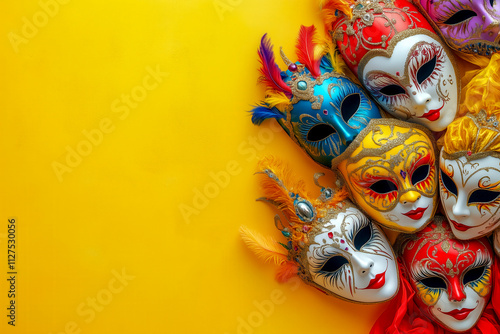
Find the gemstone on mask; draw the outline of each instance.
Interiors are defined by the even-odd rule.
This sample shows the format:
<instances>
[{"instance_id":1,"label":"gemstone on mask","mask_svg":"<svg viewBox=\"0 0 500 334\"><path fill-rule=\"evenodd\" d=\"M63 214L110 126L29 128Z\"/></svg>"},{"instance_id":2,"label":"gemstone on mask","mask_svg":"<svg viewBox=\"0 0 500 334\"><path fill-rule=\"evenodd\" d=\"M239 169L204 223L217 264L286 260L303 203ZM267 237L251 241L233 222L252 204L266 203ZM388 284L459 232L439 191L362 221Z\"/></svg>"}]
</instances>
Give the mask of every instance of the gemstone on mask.
<instances>
[{"instance_id":1,"label":"gemstone on mask","mask_svg":"<svg viewBox=\"0 0 500 334\"><path fill-rule=\"evenodd\" d=\"M296 212L300 219L307 222L312 221L315 215L312 207L310 203L306 201L299 201L295 206L296 208Z\"/></svg>"},{"instance_id":2,"label":"gemstone on mask","mask_svg":"<svg viewBox=\"0 0 500 334\"><path fill-rule=\"evenodd\" d=\"M307 88L307 83L304 81L299 81L297 84L297 88L300 90L306 90Z\"/></svg>"}]
</instances>

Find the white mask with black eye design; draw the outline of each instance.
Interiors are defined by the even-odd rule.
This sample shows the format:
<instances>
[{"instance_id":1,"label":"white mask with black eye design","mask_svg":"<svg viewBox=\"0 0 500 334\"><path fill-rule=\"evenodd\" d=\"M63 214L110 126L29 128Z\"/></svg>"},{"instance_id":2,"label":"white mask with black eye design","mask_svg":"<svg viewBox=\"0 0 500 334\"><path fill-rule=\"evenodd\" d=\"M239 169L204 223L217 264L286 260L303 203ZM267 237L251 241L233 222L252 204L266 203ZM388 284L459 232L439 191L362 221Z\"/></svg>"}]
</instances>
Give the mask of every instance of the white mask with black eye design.
<instances>
[{"instance_id":1,"label":"white mask with black eye design","mask_svg":"<svg viewBox=\"0 0 500 334\"><path fill-rule=\"evenodd\" d=\"M444 130L454 120L458 108L459 88L454 64L446 50L436 38L426 34L418 34L403 39L396 44L390 55L385 51L373 52L373 54L360 69L364 86L378 103L387 111L397 118L424 125L431 130L436 132Z\"/></svg>"},{"instance_id":2,"label":"white mask with black eye design","mask_svg":"<svg viewBox=\"0 0 500 334\"><path fill-rule=\"evenodd\" d=\"M337 217L324 224L320 232L316 234L308 249L307 256L311 278L315 283L339 297L352 301L367 303L383 302L390 299L397 293L399 282L397 266L391 246L382 231L356 208L350 207L343 212L339 213Z\"/></svg>"},{"instance_id":3,"label":"white mask with black eye design","mask_svg":"<svg viewBox=\"0 0 500 334\"><path fill-rule=\"evenodd\" d=\"M500 158L493 156L488 156L470 161L463 157L451 160L445 159L441 156L440 161L440 188L441 200L453 232L456 237L463 240L477 238L487 235L499 226L500 222Z\"/></svg>"}]
</instances>

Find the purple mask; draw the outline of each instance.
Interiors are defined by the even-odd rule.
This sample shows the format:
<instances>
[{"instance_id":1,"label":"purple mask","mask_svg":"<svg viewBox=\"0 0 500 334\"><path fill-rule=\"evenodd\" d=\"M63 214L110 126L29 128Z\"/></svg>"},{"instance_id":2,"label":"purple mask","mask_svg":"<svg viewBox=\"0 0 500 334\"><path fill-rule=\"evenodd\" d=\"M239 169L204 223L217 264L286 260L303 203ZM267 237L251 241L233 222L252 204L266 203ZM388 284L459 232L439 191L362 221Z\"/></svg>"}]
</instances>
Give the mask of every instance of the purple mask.
<instances>
[{"instance_id":1,"label":"purple mask","mask_svg":"<svg viewBox=\"0 0 500 334\"><path fill-rule=\"evenodd\" d=\"M500 0L415 0L414 1L421 11L427 14L429 19L440 32L451 48L464 53L487 56L491 56L494 53L500 51Z\"/></svg>"}]
</instances>

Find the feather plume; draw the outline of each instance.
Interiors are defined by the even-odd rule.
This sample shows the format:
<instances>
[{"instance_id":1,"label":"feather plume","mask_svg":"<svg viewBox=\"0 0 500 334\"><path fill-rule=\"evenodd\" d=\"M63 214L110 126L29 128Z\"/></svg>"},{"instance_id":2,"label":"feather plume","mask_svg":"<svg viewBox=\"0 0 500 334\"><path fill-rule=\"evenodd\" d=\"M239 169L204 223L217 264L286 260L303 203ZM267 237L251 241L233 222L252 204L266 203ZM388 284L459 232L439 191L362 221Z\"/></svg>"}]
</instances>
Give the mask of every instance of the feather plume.
<instances>
[{"instance_id":1,"label":"feather plume","mask_svg":"<svg viewBox=\"0 0 500 334\"><path fill-rule=\"evenodd\" d=\"M315 58L315 49L318 44L316 36L316 29L314 25L309 27L301 26L296 46L297 56L300 63L304 64L311 73L312 76L317 77L321 76L320 67L320 61L321 55L317 58Z\"/></svg>"},{"instance_id":2,"label":"feather plume","mask_svg":"<svg viewBox=\"0 0 500 334\"><path fill-rule=\"evenodd\" d=\"M273 46L272 46L270 41L267 37L267 34L264 34L261 40L261 44L258 52L259 58L261 65L260 72L262 75L260 81L265 83L269 88L279 91L283 92L286 96L291 97L292 93L291 89L283 80L281 76L281 70L275 62L274 54L272 50Z\"/></svg>"},{"instance_id":3,"label":"feather plume","mask_svg":"<svg viewBox=\"0 0 500 334\"><path fill-rule=\"evenodd\" d=\"M251 119L252 123L256 125L260 125L264 120L272 118L276 119L283 118L284 118L284 114L283 116L277 109L273 108L269 108L268 106L262 105L261 106L257 106L253 108L250 112L252 113L252 117Z\"/></svg>"},{"instance_id":4,"label":"feather plume","mask_svg":"<svg viewBox=\"0 0 500 334\"><path fill-rule=\"evenodd\" d=\"M338 19L339 11L346 15L348 19L352 19L352 11L351 6L355 5L353 0L320 0L320 6L323 14L323 18L326 25L329 26Z\"/></svg>"},{"instance_id":5,"label":"feather plume","mask_svg":"<svg viewBox=\"0 0 500 334\"><path fill-rule=\"evenodd\" d=\"M324 40L325 50L325 54L331 64L332 70L340 74L345 74L347 68L340 54L330 38L325 38Z\"/></svg>"},{"instance_id":6,"label":"feather plume","mask_svg":"<svg viewBox=\"0 0 500 334\"><path fill-rule=\"evenodd\" d=\"M268 90L268 92L266 92L266 96L264 100L264 103L270 108L276 107L276 108L282 112L284 112L291 103L290 99L282 92L278 92L274 90Z\"/></svg>"},{"instance_id":7,"label":"feather plume","mask_svg":"<svg viewBox=\"0 0 500 334\"><path fill-rule=\"evenodd\" d=\"M329 201L327 205L330 207L335 207L338 203L344 201L347 197L348 199L348 192L345 186L344 186L336 191L334 196Z\"/></svg>"},{"instance_id":8,"label":"feather plume","mask_svg":"<svg viewBox=\"0 0 500 334\"><path fill-rule=\"evenodd\" d=\"M325 53L327 51L324 43L319 43L315 46L314 51L314 59L321 59L322 57Z\"/></svg>"},{"instance_id":9,"label":"feather plume","mask_svg":"<svg viewBox=\"0 0 500 334\"><path fill-rule=\"evenodd\" d=\"M265 237L249 229L245 226L241 226L239 231L242 239L247 246L249 248L261 259L265 262L272 262L277 265L281 265L287 261L287 253L285 249L276 241L271 237Z\"/></svg>"},{"instance_id":10,"label":"feather plume","mask_svg":"<svg viewBox=\"0 0 500 334\"><path fill-rule=\"evenodd\" d=\"M276 280L281 283L285 283L286 282L291 278L298 275L298 265L294 262L290 261L286 261L285 263L281 265L276 274Z\"/></svg>"},{"instance_id":11,"label":"feather plume","mask_svg":"<svg viewBox=\"0 0 500 334\"><path fill-rule=\"evenodd\" d=\"M285 166L282 162L272 157L267 157L259 162L259 167L260 171L269 170L281 181L278 181L265 175L262 179L262 185L266 199L272 201L278 205L278 209L283 213L290 222L300 224L304 223L296 216L294 205L294 199L290 197L289 192L298 193L305 199L310 200L305 189L305 184L303 180L294 179L290 169Z\"/></svg>"}]
</instances>

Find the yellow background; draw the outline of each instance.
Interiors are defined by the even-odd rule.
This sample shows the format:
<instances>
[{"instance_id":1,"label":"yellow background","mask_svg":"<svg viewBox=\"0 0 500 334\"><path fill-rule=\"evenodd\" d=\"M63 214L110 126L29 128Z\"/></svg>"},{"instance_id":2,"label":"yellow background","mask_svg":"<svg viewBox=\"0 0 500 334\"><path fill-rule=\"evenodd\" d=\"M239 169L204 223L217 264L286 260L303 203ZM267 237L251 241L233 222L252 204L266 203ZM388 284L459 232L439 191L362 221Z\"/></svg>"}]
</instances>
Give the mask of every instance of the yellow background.
<instances>
[{"instance_id":1,"label":"yellow background","mask_svg":"<svg viewBox=\"0 0 500 334\"><path fill-rule=\"evenodd\" d=\"M283 46L289 57L295 60L294 47L300 24L322 27L317 1L211 0L67 0L6 1L0 4L0 76L1 80L0 117L1 194L0 213L0 333L274 333L365 333L386 305L362 305L348 303L323 294L301 283L278 284L274 279L275 266L260 262L242 243L237 230L241 224L279 238L273 222L274 210L254 200L263 194L254 175L258 158L272 153L290 164L298 174L312 185L312 174L324 170L313 163L284 133L269 121L258 127L251 124L249 110L263 95L263 87L257 85L257 50L261 36L267 32L276 46ZM16 327L8 326L7 219L16 218Z\"/></svg>"}]
</instances>

